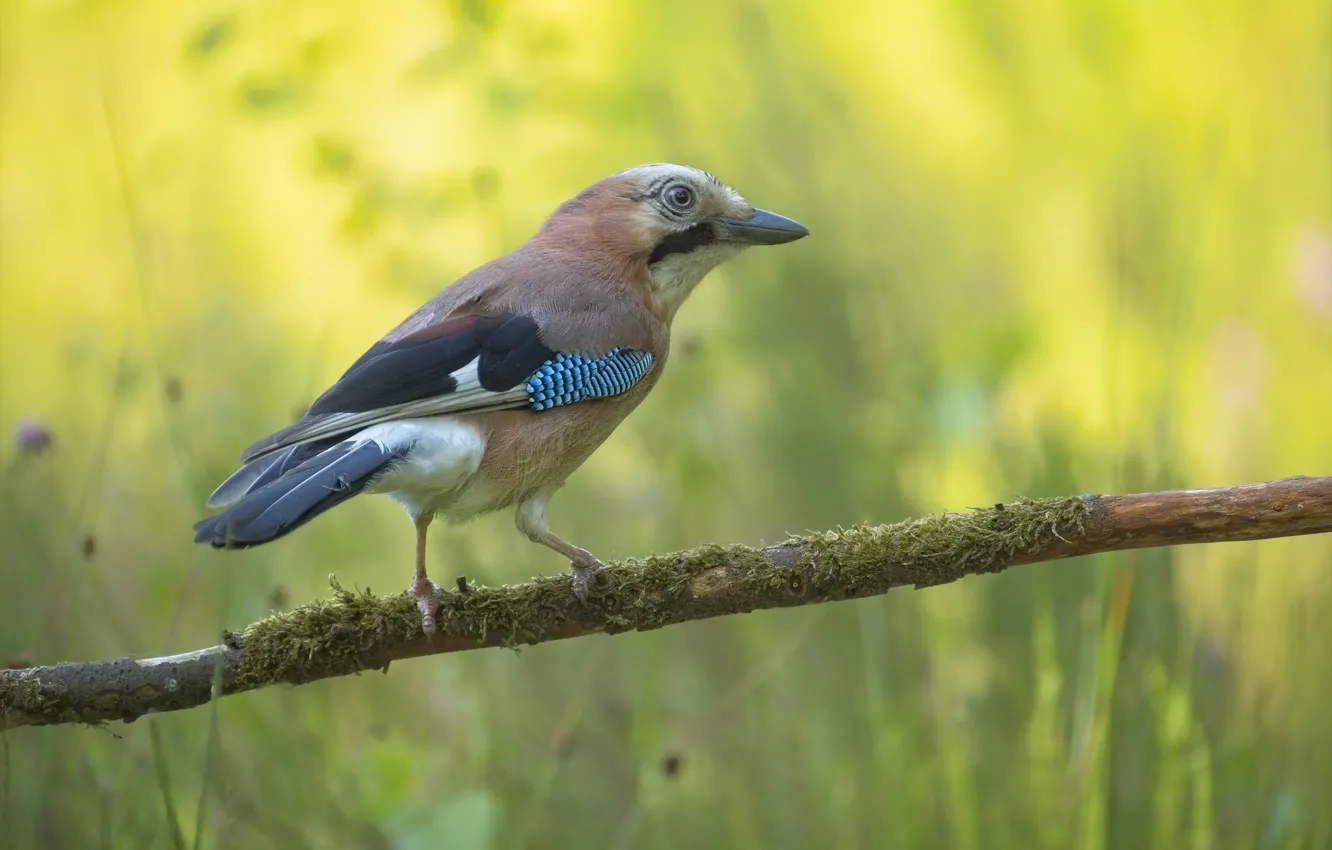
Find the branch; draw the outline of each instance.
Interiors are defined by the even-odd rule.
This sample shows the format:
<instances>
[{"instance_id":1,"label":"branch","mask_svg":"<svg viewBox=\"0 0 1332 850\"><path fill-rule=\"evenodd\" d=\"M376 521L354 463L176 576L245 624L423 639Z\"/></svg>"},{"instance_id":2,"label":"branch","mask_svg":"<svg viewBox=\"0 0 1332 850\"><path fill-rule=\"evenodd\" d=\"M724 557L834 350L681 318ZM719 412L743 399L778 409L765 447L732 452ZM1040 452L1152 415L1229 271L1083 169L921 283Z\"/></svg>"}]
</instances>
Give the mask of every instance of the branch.
<instances>
[{"instance_id":1,"label":"branch","mask_svg":"<svg viewBox=\"0 0 1332 850\"><path fill-rule=\"evenodd\" d=\"M0 672L0 730L21 726L134 720L146 714L200 706L212 699L215 681L222 697L282 683L297 684L387 667L392 661L490 647L528 645L598 633L614 634L751 611L868 597L902 586L927 587L952 582L967 575L1001 572L1011 566L1119 550L1282 537L1332 532L1332 477L1295 477L1272 482L1206 490L1033 500L876 526L813 534L761 549L716 545L612 565L613 589L585 608L572 595L569 576L547 577L505 587L473 587L445 594L437 618L439 630L432 639L423 636L416 605L404 594L382 597L346 591L333 580L333 598L267 617L237 634L227 633L223 645L168 657L69 663Z\"/></svg>"}]
</instances>

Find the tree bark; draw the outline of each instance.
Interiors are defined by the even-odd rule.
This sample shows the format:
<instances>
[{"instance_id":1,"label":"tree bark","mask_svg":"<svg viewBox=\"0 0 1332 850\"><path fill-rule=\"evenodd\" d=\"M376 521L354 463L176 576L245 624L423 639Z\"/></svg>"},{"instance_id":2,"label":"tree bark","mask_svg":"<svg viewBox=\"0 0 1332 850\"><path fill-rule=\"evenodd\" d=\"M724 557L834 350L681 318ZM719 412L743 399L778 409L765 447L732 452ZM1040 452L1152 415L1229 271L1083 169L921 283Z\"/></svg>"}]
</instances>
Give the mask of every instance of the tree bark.
<instances>
[{"instance_id":1,"label":"tree bark","mask_svg":"<svg viewBox=\"0 0 1332 850\"><path fill-rule=\"evenodd\" d=\"M67 663L0 672L0 729L66 723L130 722L146 714L196 707L214 698L283 683L293 685L387 667L394 660L498 646L520 646L593 634L648 630L678 623L752 611L874 596L900 586L928 587L1023 564L1128 549L1286 537L1332 531L1332 477L1294 477L1271 482L1215 489L1031 500L901 522L812 534L762 548L715 545L611 565L612 588L585 606L574 597L567 574L504 587L465 587L443 594L437 615L438 633L425 637L414 602L404 594L382 597L346 591L333 580L333 597L262 619L238 633L227 633L221 645L169 657Z\"/></svg>"}]
</instances>

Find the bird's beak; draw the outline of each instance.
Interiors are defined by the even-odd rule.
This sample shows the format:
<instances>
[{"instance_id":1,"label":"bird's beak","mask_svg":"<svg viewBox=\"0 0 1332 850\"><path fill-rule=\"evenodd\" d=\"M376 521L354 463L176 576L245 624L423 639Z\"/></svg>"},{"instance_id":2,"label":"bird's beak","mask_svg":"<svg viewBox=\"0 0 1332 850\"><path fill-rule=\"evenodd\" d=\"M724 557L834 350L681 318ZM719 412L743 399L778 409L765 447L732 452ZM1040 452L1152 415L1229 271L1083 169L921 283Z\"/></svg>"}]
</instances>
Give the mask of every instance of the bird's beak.
<instances>
[{"instance_id":1,"label":"bird's beak","mask_svg":"<svg viewBox=\"0 0 1332 850\"><path fill-rule=\"evenodd\" d=\"M760 209L754 209L752 217L746 220L719 218L715 220L721 240L751 245L774 245L795 241L809 234L809 230L794 220Z\"/></svg>"}]
</instances>

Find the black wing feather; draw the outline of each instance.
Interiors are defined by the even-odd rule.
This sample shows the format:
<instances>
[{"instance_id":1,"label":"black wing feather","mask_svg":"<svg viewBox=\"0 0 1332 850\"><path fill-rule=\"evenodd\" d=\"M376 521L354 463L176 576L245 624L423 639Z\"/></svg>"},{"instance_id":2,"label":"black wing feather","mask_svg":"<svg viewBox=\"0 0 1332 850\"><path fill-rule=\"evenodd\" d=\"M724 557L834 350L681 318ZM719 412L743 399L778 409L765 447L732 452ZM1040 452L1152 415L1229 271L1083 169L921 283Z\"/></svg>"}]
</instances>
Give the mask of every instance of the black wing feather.
<instances>
[{"instance_id":1,"label":"black wing feather","mask_svg":"<svg viewBox=\"0 0 1332 850\"><path fill-rule=\"evenodd\" d=\"M535 321L525 316L510 316L492 320L483 320L487 325L477 334L480 347L478 378L482 388L494 392L503 392L527 381L542 364L557 355L541 341Z\"/></svg>"},{"instance_id":2,"label":"black wing feather","mask_svg":"<svg viewBox=\"0 0 1332 850\"><path fill-rule=\"evenodd\" d=\"M478 377L483 388L496 392L510 389L527 379L543 363L556 355L540 341L538 323L529 316L467 316L455 317L393 342L376 344L312 405L307 416L364 412L451 393L458 387L454 373L479 357Z\"/></svg>"},{"instance_id":3,"label":"black wing feather","mask_svg":"<svg viewBox=\"0 0 1332 850\"><path fill-rule=\"evenodd\" d=\"M371 414L400 405L449 396L458 389L457 372L477 359L477 381L488 392L503 392L521 385L545 362L557 355L542 342L538 322L529 316L510 314L465 314L453 316L396 340L378 343L365 352L332 386L317 399L300 421L247 447L241 461L249 462L275 449L312 436L335 437L364 428L365 416L342 427L320 429L320 424L337 415ZM476 404L484 409L486 402L479 399ZM470 401L459 412L471 407Z\"/></svg>"}]
</instances>

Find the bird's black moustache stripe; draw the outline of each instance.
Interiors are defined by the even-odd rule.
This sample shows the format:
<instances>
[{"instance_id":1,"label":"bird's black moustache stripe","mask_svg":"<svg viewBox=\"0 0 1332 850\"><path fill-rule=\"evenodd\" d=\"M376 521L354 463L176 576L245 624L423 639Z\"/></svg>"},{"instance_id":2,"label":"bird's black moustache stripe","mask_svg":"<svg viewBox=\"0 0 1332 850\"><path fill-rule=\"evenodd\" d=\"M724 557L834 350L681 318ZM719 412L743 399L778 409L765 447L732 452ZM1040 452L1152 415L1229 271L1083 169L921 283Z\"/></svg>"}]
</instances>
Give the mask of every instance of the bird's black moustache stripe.
<instances>
[{"instance_id":1,"label":"bird's black moustache stripe","mask_svg":"<svg viewBox=\"0 0 1332 850\"><path fill-rule=\"evenodd\" d=\"M649 266L673 254L685 254L713 243L717 240L715 230L710 223L698 223L684 230L672 233L665 237L657 243L649 257Z\"/></svg>"}]
</instances>

